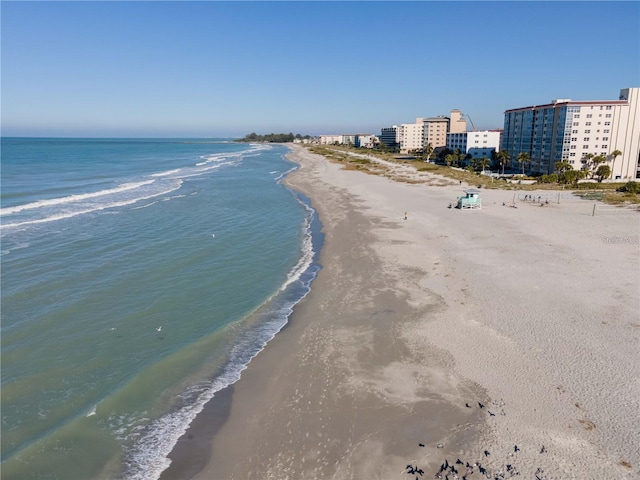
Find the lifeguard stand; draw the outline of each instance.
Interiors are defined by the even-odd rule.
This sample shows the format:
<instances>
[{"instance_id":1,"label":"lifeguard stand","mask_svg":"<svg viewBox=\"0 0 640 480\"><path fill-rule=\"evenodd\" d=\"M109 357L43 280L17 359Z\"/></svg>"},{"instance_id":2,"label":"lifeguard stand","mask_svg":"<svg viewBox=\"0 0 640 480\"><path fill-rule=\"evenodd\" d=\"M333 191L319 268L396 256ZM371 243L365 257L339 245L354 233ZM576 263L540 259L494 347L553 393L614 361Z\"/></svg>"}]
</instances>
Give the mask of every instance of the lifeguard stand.
<instances>
[{"instance_id":1,"label":"lifeguard stand","mask_svg":"<svg viewBox=\"0 0 640 480\"><path fill-rule=\"evenodd\" d=\"M470 189L465 191L465 196L458 198L457 208L462 210L463 209L481 209L482 201L480 195L480 190Z\"/></svg>"}]
</instances>

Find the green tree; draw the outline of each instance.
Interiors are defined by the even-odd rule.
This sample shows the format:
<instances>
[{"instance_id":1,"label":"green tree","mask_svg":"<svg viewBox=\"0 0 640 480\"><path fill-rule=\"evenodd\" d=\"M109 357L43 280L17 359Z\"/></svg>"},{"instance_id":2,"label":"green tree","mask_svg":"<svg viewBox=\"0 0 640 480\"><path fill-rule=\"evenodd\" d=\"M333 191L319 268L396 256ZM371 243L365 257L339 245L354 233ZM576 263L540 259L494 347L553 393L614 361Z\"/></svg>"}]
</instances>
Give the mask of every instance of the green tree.
<instances>
[{"instance_id":1,"label":"green tree","mask_svg":"<svg viewBox=\"0 0 640 480\"><path fill-rule=\"evenodd\" d=\"M501 150L495 154L498 161L498 165L500 166L502 170L502 174L504 174L505 165L509 162L510 158L509 152L505 150Z\"/></svg>"},{"instance_id":2,"label":"green tree","mask_svg":"<svg viewBox=\"0 0 640 480\"><path fill-rule=\"evenodd\" d=\"M488 157L484 156L480 159L479 164L480 166L482 171L483 171L489 167L491 163L491 162Z\"/></svg>"},{"instance_id":3,"label":"green tree","mask_svg":"<svg viewBox=\"0 0 640 480\"><path fill-rule=\"evenodd\" d=\"M517 160L522 166L522 173L524 176L525 165L530 161L530 157L528 153L526 152L522 152L517 155Z\"/></svg>"},{"instance_id":4,"label":"green tree","mask_svg":"<svg viewBox=\"0 0 640 480\"><path fill-rule=\"evenodd\" d=\"M445 161L446 165L450 167L450 166L456 162L456 158L455 154L447 154L445 157Z\"/></svg>"},{"instance_id":5,"label":"green tree","mask_svg":"<svg viewBox=\"0 0 640 480\"><path fill-rule=\"evenodd\" d=\"M579 180L586 176L586 170L576 170L572 169L566 171L559 175L559 182L566 184L577 184Z\"/></svg>"},{"instance_id":6,"label":"green tree","mask_svg":"<svg viewBox=\"0 0 640 480\"><path fill-rule=\"evenodd\" d=\"M600 165L597 169L595 173L595 174L598 178L599 182L602 182L603 178L608 178L611 174L611 168L607 165Z\"/></svg>"},{"instance_id":7,"label":"green tree","mask_svg":"<svg viewBox=\"0 0 640 480\"><path fill-rule=\"evenodd\" d=\"M612 161L611 176L613 179L613 173L615 166L615 161L616 157L622 155L622 153L621 151L617 149L610 153Z\"/></svg>"},{"instance_id":8,"label":"green tree","mask_svg":"<svg viewBox=\"0 0 640 480\"><path fill-rule=\"evenodd\" d=\"M566 160L562 160L564 161L559 161L554 164L556 172L560 174L570 170L573 170L573 166Z\"/></svg>"}]
</instances>

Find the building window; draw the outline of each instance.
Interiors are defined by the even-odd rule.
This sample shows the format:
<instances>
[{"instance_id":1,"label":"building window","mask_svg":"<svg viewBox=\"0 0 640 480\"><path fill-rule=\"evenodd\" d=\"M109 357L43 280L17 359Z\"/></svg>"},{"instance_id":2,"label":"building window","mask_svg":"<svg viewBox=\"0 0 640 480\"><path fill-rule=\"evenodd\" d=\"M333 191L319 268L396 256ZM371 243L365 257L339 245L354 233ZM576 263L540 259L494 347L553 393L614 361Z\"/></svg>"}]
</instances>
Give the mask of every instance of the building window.
<instances>
[{"instance_id":1,"label":"building window","mask_svg":"<svg viewBox=\"0 0 640 480\"><path fill-rule=\"evenodd\" d=\"M585 150L586 150L590 147L587 145L583 145L582 149L583 148Z\"/></svg>"},{"instance_id":2,"label":"building window","mask_svg":"<svg viewBox=\"0 0 640 480\"><path fill-rule=\"evenodd\" d=\"M607 118L611 118L611 114L606 114L605 117Z\"/></svg>"},{"instance_id":3,"label":"building window","mask_svg":"<svg viewBox=\"0 0 640 480\"><path fill-rule=\"evenodd\" d=\"M574 118L578 118L581 116L578 114L574 114Z\"/></svg>"},{"instance_id":4,"label":"building window","mask_svg":"<svg viewBox=\"0 0 640 480\"><path fill-rule=\"evenodd\" d=\"M577 138L576 137L572 137L571 140L572 142L576 142L577 140Z\"/></svg>"},{"instance_id":5,"label":"building window","mask_svg":"<svg viewBox=\"0 0 640 480\"><path fill-rule=\"evenodd\" d=\"M579 126L579 122L573 122L573 126Z\"/></svg>"},{"instance_id":6,"label":"building window","mask_svg":"<svg viewBox=\"0 0 640 480\"><path fill-rule=\"evenodd\" d=\"M576 153L575 152L571 152L570 155L571 157L575 157L576 155ZM573 163L573 162L574 161L570 162Z\"/></svg>"},{"instance_id":7,"label":"building window","mask_svg":"<svg viewBox=\"0 0 640 480\"><path fill-rule=\"evenodd\" d=\"M608 105L610 106L606 106L606 110L611 110L612 108L612 106Z\"/></svg>"},{"instance_id":8,"label":"building window","mask_svg":"<svg viewBox=\"0 0 640 480\"><path fill-rule=\"evenodd\" d=\"M584 139L583 137L583 141L587 142L590 141L589 137L585 137Z\"/></svg>"},{"instance_id":9,"label":"building window","mask_svg":"<svg viewBox=\"0 0 640 480\"><path fill-rule=\"evenodd\" d=\"M574 134L577 134L578 132L578 130L572 130L573 135Z\"/></svg>"},{"instance_id":10,"label":"building window","mask_svg":"<svg viewBox=\"0 0 640 480\"><path fill-rule=\"evenodd\" d=\"M576 149L577 148L576 145L571 145L570 149L571 148L572 149Z\"/></svg>"},{"instance_id":11,"label":"building window","mask_svg":"<svg viewBox=\"0 0 640 480\"><path fill-rule=\"evenodd\" d=\"M587 114L586 118L592 118L592 114Z\"/></svg>"},{"instance_id":12,"label":"building window","mask_svg":"<svg viewBox=\"0 0 640 480\"><path fill-rule=\"evenodd\" d=\"M609 129L605 129L604 128L603 133L610 133L610 130Z\"/></svg>"},{"instance_id":13,"label":"building window","mask_svg":"<svg viewBox=\"0 0 640 480\"><path fill-rule=\"evenodd\" d=\"M603 137L602 139L603 141L607 141L610 139L607 137Z\"/></svg>"},{"instance_id":14,"label":"building window","mask_svg":"<svg viewBox=\"0 0 640 480\"><path fill-rule=\"evenodd\" d=\"M611 124L611 122L605 122L604 125L606 126L610 126Z\"/></svg>"},{"instance_id":15,"label":"building window","mask_svg":"<svg viewBox=\"0 0 640 480\"><path fill-rule=\"evenodd\" d=\"M584 133L589 134L590 132L590 131L588 128L587 131L586 129Z\"/></svg>"},{"instance_id":16,"label":"building window","mask_svg":"<svg viewBox=\"0 0 640 480\"><path fill-rule=\"evenodd\" d=\"M587 126L591 126L591 122L586 122L585 125Z\"/></svg>"},{"instance_id":17,"label":"building window","mask_svg":"<svg viewBox=\"0 0 640 480\"><path fill-rule=\"evenodd\" d=\"M603 150L604 149L607 149L608 147L608 145L602 145ZM604 152L603 154L605 154Z\"/></svg>"}]
</instances>

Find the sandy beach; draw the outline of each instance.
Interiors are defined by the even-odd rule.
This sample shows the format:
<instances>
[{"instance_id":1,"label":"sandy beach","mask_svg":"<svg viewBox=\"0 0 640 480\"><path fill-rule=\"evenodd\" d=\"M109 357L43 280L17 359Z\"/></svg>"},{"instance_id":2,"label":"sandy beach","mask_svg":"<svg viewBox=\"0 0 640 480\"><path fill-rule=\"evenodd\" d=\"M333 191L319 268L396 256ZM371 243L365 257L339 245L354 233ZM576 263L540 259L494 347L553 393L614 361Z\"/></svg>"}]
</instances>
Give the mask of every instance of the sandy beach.
<instances>
[{"instance_id":1,"label":"sandy beach","mask_svg":"<svg viewBox=\"0 0 640 480\"><path fill-rule=\"evenodd\" d=\"M344 168L293 144L289 157L301 166L286 182L310 197L322 223L325 237L320 259L323 268L312 285L311 293L296 307L289 325L254 359L230 391L212 400L209 415L200 416L173 456L174 464L161 478L192 478L195 464L202 470L193 477L201 480L234 479L395 479L432 478L444 469L441 478L462 478L631 479L640 476L640 213L626 209L601 209L593 216L593 202L568 198L545 205L517 201L513 209L513 191L482 190L483 210L469 211L446 208L467 186L434 177L428 183L408 183Z\"/></svg>"}]
</instances>

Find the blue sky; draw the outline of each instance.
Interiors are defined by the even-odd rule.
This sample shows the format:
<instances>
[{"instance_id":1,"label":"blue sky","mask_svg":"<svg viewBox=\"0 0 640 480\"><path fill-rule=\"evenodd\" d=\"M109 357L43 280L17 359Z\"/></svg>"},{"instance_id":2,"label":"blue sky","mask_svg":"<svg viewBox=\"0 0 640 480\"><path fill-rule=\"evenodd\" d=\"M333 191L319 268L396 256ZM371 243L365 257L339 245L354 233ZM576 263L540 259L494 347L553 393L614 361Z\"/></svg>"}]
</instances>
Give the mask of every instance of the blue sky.
<instances>
[{"instance_id":1,"label":"blue sky","mask_svg":"<svg viewBox=\"0 0 640 480\"><path fill-rule=\"evenodd\" d=\"M241 136L247 133L291 132L311 135L353 132L380 134L380 127L415 122L415 118L449 114L456 107L469 116L477 128L502 128L504 110L566 98L577 100L616 99L621 88L640 86L640 2L462 2L340 2L13 2L1 1L1 52L2 136L102 136L162 137Z\"/></svg>"}]
</instances>

